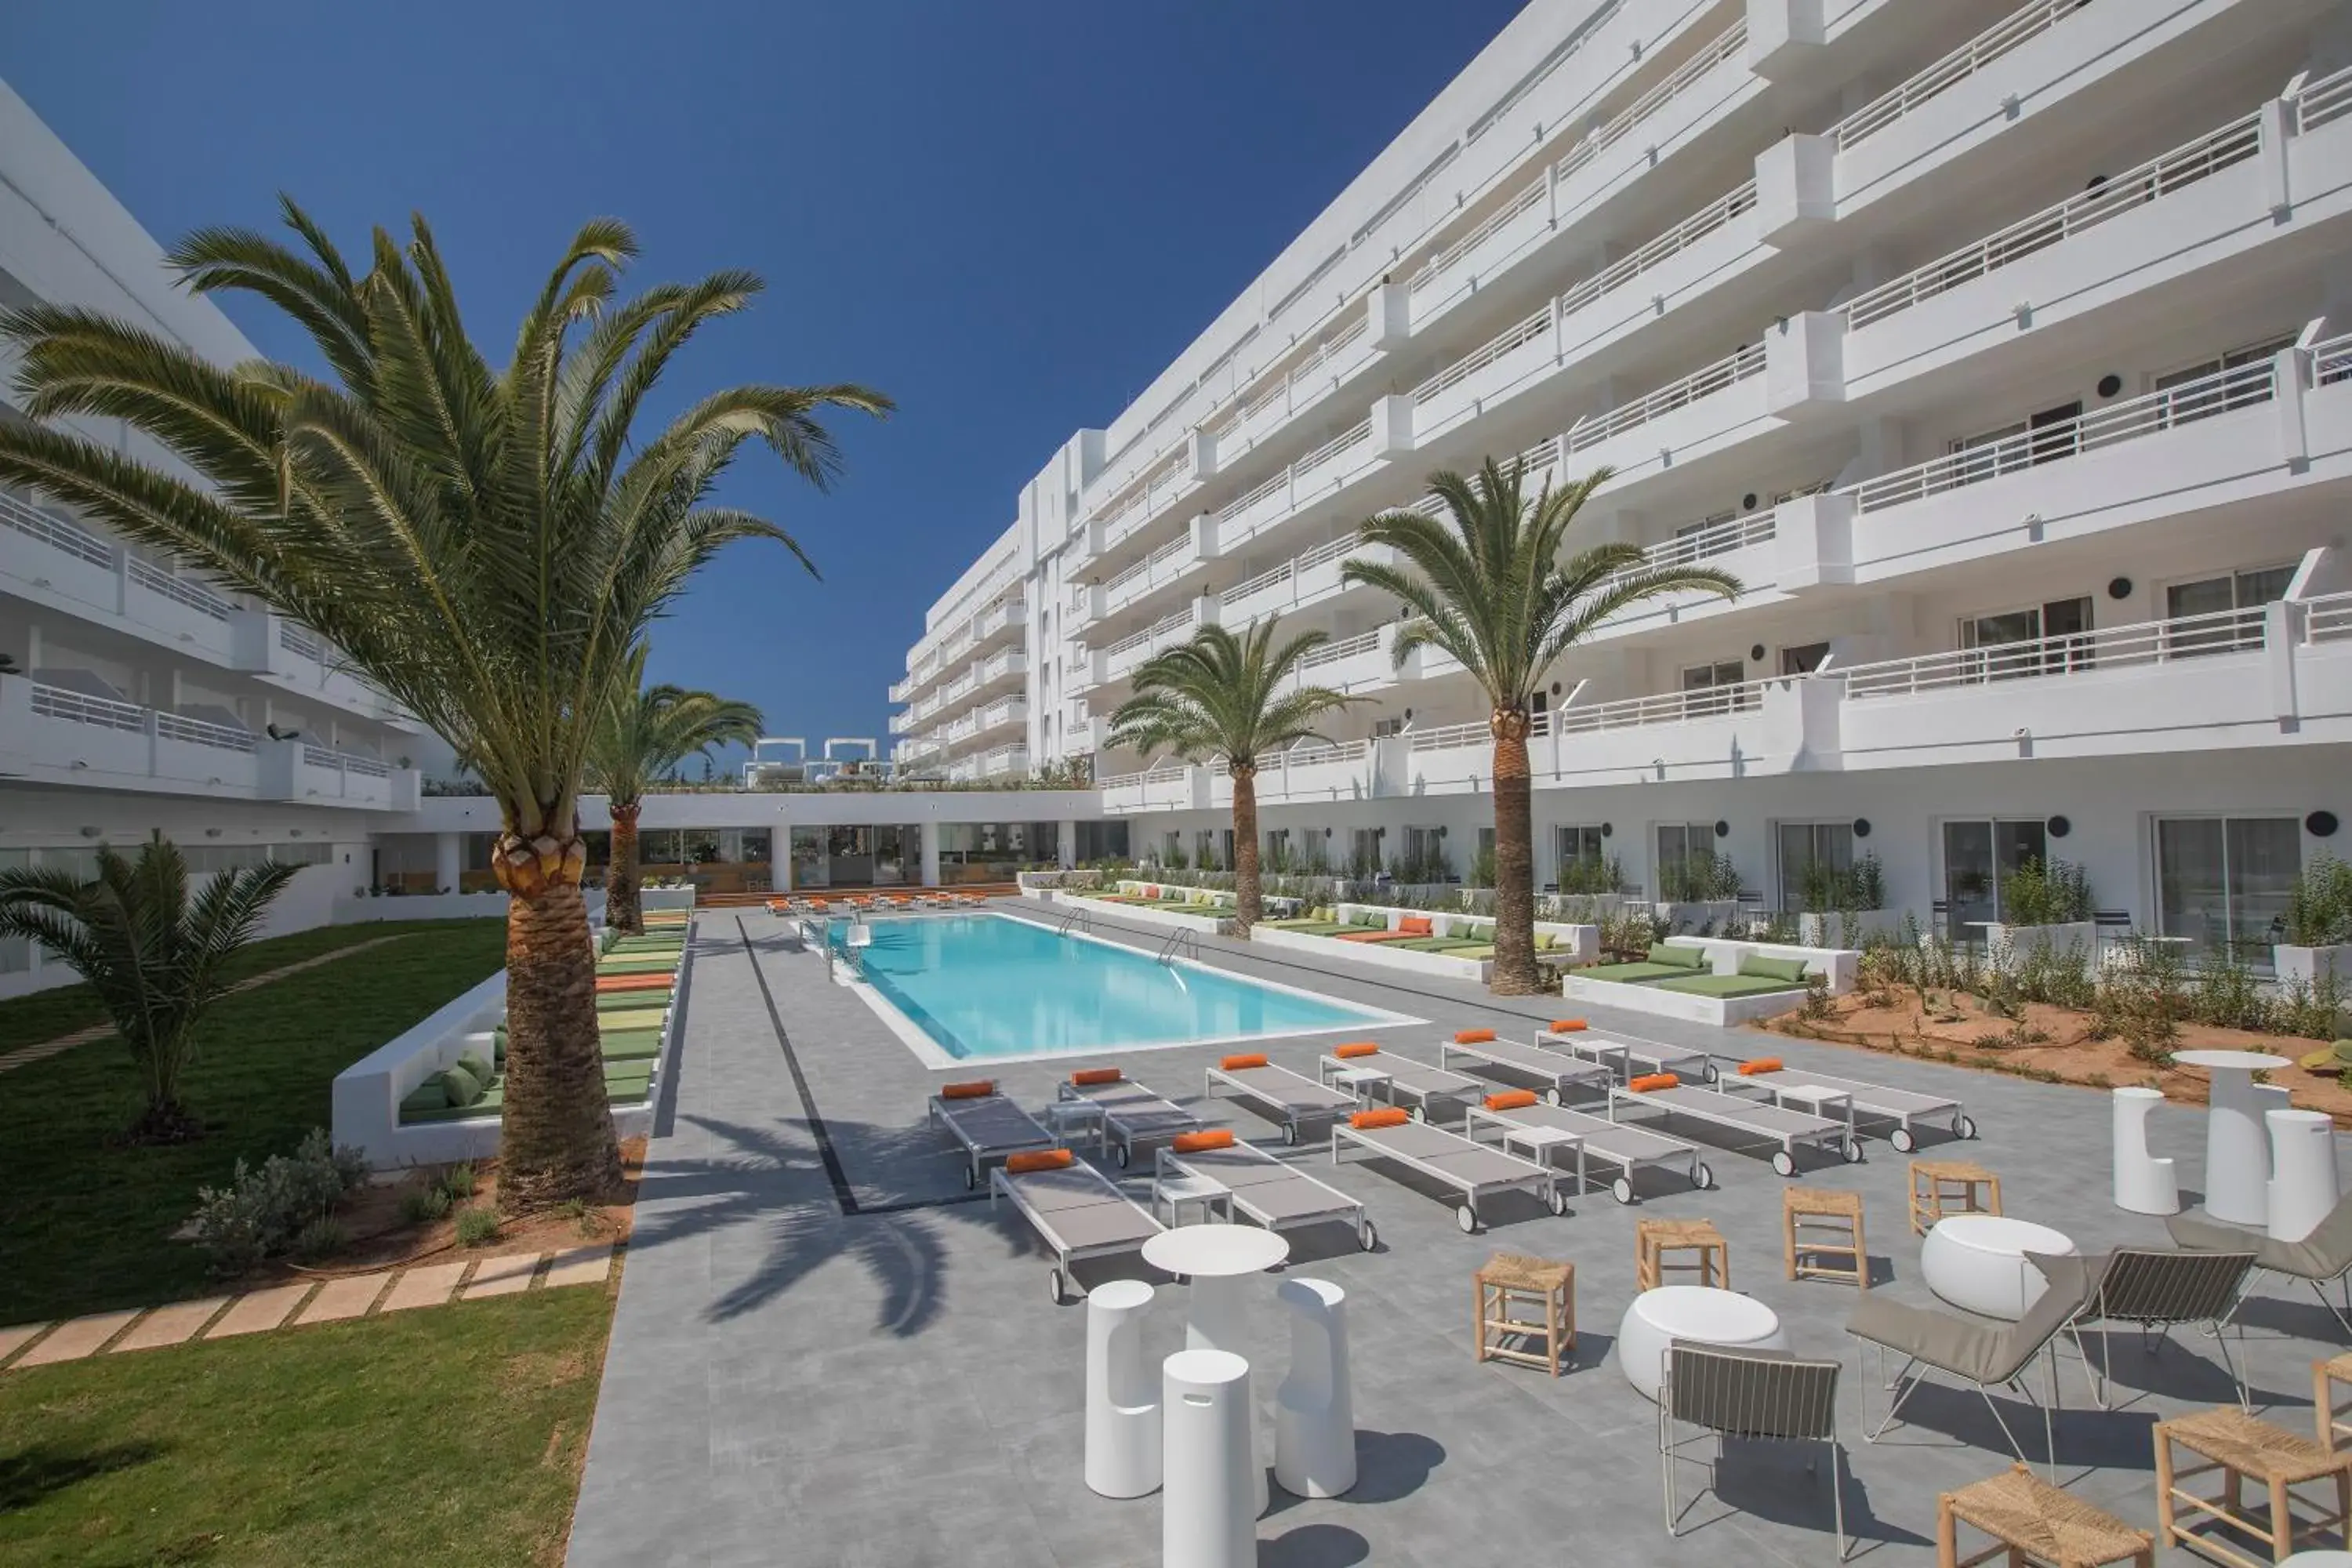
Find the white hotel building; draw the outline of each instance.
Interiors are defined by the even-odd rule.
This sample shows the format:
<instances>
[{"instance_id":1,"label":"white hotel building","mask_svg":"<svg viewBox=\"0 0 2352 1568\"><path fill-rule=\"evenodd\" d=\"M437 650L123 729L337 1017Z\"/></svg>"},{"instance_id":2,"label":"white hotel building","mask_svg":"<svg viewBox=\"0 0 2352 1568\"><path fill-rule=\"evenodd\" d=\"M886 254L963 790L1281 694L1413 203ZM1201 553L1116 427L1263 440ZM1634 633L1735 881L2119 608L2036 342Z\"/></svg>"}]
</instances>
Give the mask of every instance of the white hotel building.
<instances>
[{"instance_id":1,"label":"white hotel building","mask_svg":"<svg viewBox=\"0 0 2352 1568\"><path fill-rule=\"evenodd\" d=\"M931 612L893 695L901 762L973 775L1094 755L1106 817L1129 823L1136 847L1222 846L1230 789L1220 770L1108 752L1107 723L1140 661L1211 621L1234 627L1273 615L1332 634L1307 677L1368 700L1259 776L1265 833L1335 863L1440 846L1461 870L1489 818L1485 703L1455 663L1430 649L1394 665L1395 603L1338 580L1361 518L1423 500L1429 472L1521 455L1538 478L1614 470L1586 512L1583 533L1727 569L1747 587L1736 601L1657 604L1621 617L1553 671L1534 751L1538 881L1598 853L1653 893L1693 843L1727 854L1766 906L1799 907L1783 877L1808 856L1877 855L1892 905L1962 928L1997 916L1998 868L2035 854L2084 864L2105 920L2204 942L2264 931L2298 862L2351 849L2352 517L2352 3L2296 0L1535 0L1117 419L1072 436L1015 500L1015 520Z\"/></svg>"}]
</instances>

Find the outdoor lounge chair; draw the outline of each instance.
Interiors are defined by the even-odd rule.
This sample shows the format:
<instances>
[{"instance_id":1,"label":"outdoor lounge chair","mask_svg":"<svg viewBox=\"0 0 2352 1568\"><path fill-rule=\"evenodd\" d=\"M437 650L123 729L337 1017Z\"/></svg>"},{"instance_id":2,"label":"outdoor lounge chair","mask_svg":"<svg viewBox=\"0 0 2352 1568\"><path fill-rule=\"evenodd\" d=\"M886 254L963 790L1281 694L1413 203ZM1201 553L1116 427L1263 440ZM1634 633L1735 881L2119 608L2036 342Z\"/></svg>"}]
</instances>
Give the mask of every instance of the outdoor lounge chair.
<instances>
[{"instance_id":1,"label":"outdoor lounge chair","mask_svg":"<svg viewBox=\"0 0 2352 1568\"><path fill-rule=\"evenodd\" d=\"M2200 1217L2171 1215L2165 1222L2174 1244L2187 1250L2209 1252L2253 1251L2255 1268L2306 1281L2347 1333L2352 1333L2352 1196L2346 1197L2303 1240L2278 1242L2258 1232L2242 1229ZM2325 1287L2333 1281L2345 1290L2346 1303L2341 1307L2329 1299Z\"/></svg>"},{"instance_id":2,"label":"outdoor lounge chair","mask_svg":"<svg viewBox=\"0 0 2352 1568\"><path fill-rule=\"evenodd\" d=\"M1865 1440L1874 1441L1892 1422L1925 1373L1902 1381L1916 1368L1935 1370L1977 1389L2017 1458L2023 1462L2025 1455L1991 1397L1991 1388L2005 1385L2042 1411L2045 1427L2045 1457L2055 1473L2053 1408L2058 1399L2054 1342L2085 1306L2091 1282L2080 1258L2025 1255L2050 1280L2049 1286L2018 1322L1998 1326L1945 1311L1898 1302L1875 1291L1865 1296L1849 1321L1847 1331L1883 1352L1893 1350L1906 1360L1888 1387L1895 1392L1885 1416L1874 1429L1864 1412ZM2024 1380L2035 1359L2048 1357L2049 1402L2035 1399Z\"/></svg>"},{"instance_id":3,"label":"outdoor lounge chair","mask_svg":"<svg viewBox=\"0 0 2352 1568\"><path fill-rule=\"evenodd\" d=\"M1057 1261L1049 1277L1051 1297L1057 1306L1066 1301L1071 1265L1085 1259L1136 1251L1166 1227L1092 1166L1072 1160L1046 1168L1019 1171L1001 1165L990 1173L989 1191L992 1208L998 1195L1007 1196L1055 1254Z\"/></svg>"},{"instance_id":4,"label":"outdoor lounge chair","mask_svg":"<svg viewBox=\"0 0 2352 1568\"><path fill-rule=\"evenodd\" d=\"M1636 1076L1673 1073L1685 1079L1710 1083L1717 1080L1723 1065L1733 1060L1708 1051L1659 1042L1602 1035L1581 1029L1569 1030L1555 1027L1537 1032L1537 1045L1567 1051L1574 1056L1608 1066L1621 1082Z\"/></svg>"},{"instance_id":5,"label":"outdoor lounge chair","mask_svg":"<svg viewBox=\"0 0 2352 1568\"><path fill-rule=\"evenodd\" d=\"M2117 1249L2102 1258L2085 1260L2089 1300L2067 1326L2084 1360L2091 1392L2102 1409L2107 1408L2105 1385L2111 1380L2112 1342L2105 1325L2119 1322L2140 1327L2144 1349L2153 1353L2176 1325L2195 1324L2207 1328L2237 1389L2241 1406L2251 1413L2246 1384L2229 1352L2224 1328L2234 1312L2257 1258L2253 1249L2205 1252L2139 1247ZM2099 1324L2102 1350L2095 1375L2082 1330Z\"/></svg>"},{"instance_id":6,"label":"outdoor lounge chair","mask_svg":"<svg viewBox=\"0 0 2352 1568\"><path fill-rule=\"evenodd\" d=\"M1667 1350L1658 1404L1666 1524L1670 1536L1677 1535L1681 1515L1674 1479L1681 1448L1699 1437L1674 1438L1675 1423L1698 1426L1717 1437L1717 1454L1709 1465L1710 1486L1723 1457L1724 1437L1827 1444L1830 1450L1830 1480L1838 1562L1849 1555L1843 1517L1843 1447L1835 1417L1839 1362L1801 1359L1776 1351L1727 1349L1675 1341Z\"/></svg>"},{"instance_id":7,"label":"outdoor lounge chair","mask_svg":"<svg viewBox=\"0 0 2352 1568\"><path fill-rule=\"evenodd\" d=\"M1331 1160L1336 1166L1345 1145L1393 1161L1462 1194L1456 1211L1457 1226L1467 1234L1478 1229L1476 1205L1481 1197L1507 1190L1528 1190L1539 1197L1555 1215L1565 1214L1566 1200L1557 1188L1553 1168L1475 1142L1463 1135L1407 1119L1402 1111L1391 1109L1359 1112L1332 1126Z\"/></svg>"},{"instance_id":8,"label":"outdoor lounge chair","mask_svg":"<svg viewBox=\"0 0 2352 1568\"><path fill-rule=\"evenodd\" d=\"M1525 1090L1491 1096L1466 1110L1464 1132L1474 1139L1486 1130L1496 1131L1507 1152L1516 1143L1538 1159L1553 1163L1554 1152L1564 1147L1573 1149L1579 1196L1588 1189L1587 1168L1594 1161L1617 1168L1609 1186L1620 1205L1633 1202L1633 1174L1645 1166L1681 1166L1696 1189L1713 1187L1713 1173L1695 1144L1663 1133L1612 1121L1590 1113L1552 1105L1519 1102Z\"/></svg>"},{"instance_id":9,"label":"outdoor lounge chair","mask_svg":"<svg viewBox=\"0 0 2352 1568\"><path fill-rule=\"evenodd\" d=\"M1162 1146L1156 1157L1160 1176L1172 1170L1193 1182L1223 1189L1228 1210L1273 1231L1326 1222L1343 1221L1353 1226L1361 1250L1375 1250L1379 1236L1361 1202L1253 1144L1234 1141L1214 1148L1180 1149L1172 1145Z\"/></svg>"},{"instance_id":10,"label":"outdoor lounge chair","mask_svg":"<svg viewBox=\"0 0 2352 1568\"><path fill-rule=\"evenodd\" d=\"M1846 1103L1842 1120L1793 1110L1711 1089L1684 1086L1671 1073L1635 1077L1625 1088L1610 1089L1609 1117L1616 1121L1620 1111L1690 1119L1748 1141L1750 1147L1769 1147L1772 1169L1785 1178L1797 1173L1796 1150L1801 1144L1820 1147L1851 1163L1861 1162L1863 1150L1853 1132L1851 1102Z\"/></svg>"},{"instance_id":11,"label":"outdoor lounge chair","mask_svg":"<svg viewBox=\"0 0 2352 1568\"><path fill-rule=\"evenodd\" d=\"M1355 1072L1367 1075L1360 1083L1365 1100L1406 1106L1414 1121L1433 1120L1445 1101L1465 1108L1486 1091L1486 1084L1470 1076L1384 1051L1372 1042L1352 1042L1336 1047L1318 1059L1318 1076L1327 1085L1339 1074Z\"/></svg>"},{"instance_id":12,"label":"outdoor lounge chair","mask_svg":"<svg viewBox=\"0 0 2352 1568\"><path fill-rule=\"evenodd\" d=\"M1652 981L1651 987L1658 991L1710 997L1724 1000L1802 993L1806 987L1780 979L1743 974L1706 973Z\"/></svg>"},{"instance_id":13,"label":"outdoor lounge chair","mask_svg":"<svg viewBox=\"0 0 2352 1568\"><path fill-rule=\"evenodd\" d=\"M1365 929L1342 934L1337 939L1343 942L1374 944L1428 939L1433 936L1433 922L1425 917L1404 917L1395 929Z\"/></svg>"},{"instance_id":14,"label":"outdoor lounge chair","mask_svg":"<svg viewBox=\"0 0 2352 1568\"><path fill-rule=\"evenodd\" d=\"M1136 1081L1125 1079L1116 1068L1077 1072L1057 1086L1058 1100L1082 1101L1094 1107L1097 1113L1097 1147L1110 1149L1121 1169L1130 1165L1136 1143L1163 1141L1202 1127L1199 1116Z\"/></svg>"},{"instance_id":15,"label":"outdoor lounge chair","mask_svg":"<svg viewBox=\"0 0 2352 1568\"><path fill-rule=\"evenodd\" d=\"M984 1080L972 1085L950 1085L929 1100L929 1118L960 1145L966 1158L965 1183L968 1189L979 1187L984 1166L1018 1152L1054 1149L1058 1141L1029 1113L1008 1098L995 1092L992 1082Z\"/></svg>"},{"instance_id":16,"label":"outdoor lounge chair","mask_svg":"<svg viewBox=\"0 0 2352 1568\"><path fill-rule=\"evenodd\" d=\"M1446 1065L1457 1054L1501 1069L1537 1079L1547 1101L1560 1104L1570 1089L1605 1094L1611 1077L1606 1068L1560 1053L1496 1038L1491 1029L1464 1030L1440 1044L1440 1065Z\"/></svg>"},{"instance_id":17,"label":"outdoor lounge chair","mask_svg":"<svg viewBox=\"0 0 2352 1568\"><path fill-rule=\"evenodd\" d=\"M1626 984L1647 984L1662 980L1688 977L1707 972L1708 961L1705 948L1653 943L1645 961L1592 966L1579 972L1580 978Z\"/></svg>"},{"instance_id":18,"label":"outdoor lounge chair","mask_svg":"<svg viewBox=\"0 0 2352 1568\"><path fill-rule=\"evenodd\" d=\"M1857 1121L1864 1118L1894 1123L1889 1142L1897 1152L1907 1153L1918 1147L1913 1122L1929 1120L1943 1121L1956 1139L1971 1140L1978 1136L1977 1123L1964 1114L1958 1099L1889 1088L1843 1077L1779 1065L1774 1058L1742 1063L1737 1072L1720 1080L1727 1089L1764 1093L1781 1104L1789 1099L1809 1100L1808 1089L1843 1095L1850 1100Z\"/></svg>"},{"instance_id":19,"label":"outdoor lounge chair","mask_svg":"<svg viewBox=\"0 0 2352 1568\"><path fill-rule=\"evenodd\" d=\"M1206 1070L1206 1091L1213 1099L1219 1085L1276 1115L1285 1143L1297 1144L1302 1122L1319 1118L1337 1118L1359 1108L1356 1098L1281 1066L1270 1065L1263 1053L1229 1056Z\"/></svg>"}]
</instances>

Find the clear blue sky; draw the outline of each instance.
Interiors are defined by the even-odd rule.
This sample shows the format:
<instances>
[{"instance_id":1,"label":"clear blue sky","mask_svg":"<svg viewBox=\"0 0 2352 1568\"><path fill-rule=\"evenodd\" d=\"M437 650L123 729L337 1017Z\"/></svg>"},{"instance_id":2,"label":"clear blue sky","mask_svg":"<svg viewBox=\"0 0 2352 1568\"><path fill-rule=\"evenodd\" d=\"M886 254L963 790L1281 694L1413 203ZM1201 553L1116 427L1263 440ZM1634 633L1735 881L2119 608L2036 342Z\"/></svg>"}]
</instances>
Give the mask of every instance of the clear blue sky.
<instances>
[{"instance_id":1,"label":"clear blue sky","mask_svg":"<svg viewBox=\"0 0 2352 1568\"><path fill-rule=\"evenodd\" d=\"M678 395L732 381L866 382L900 404L887 425L843 420L848 474L826 497L749 458L729 492L795 532L824 575L813 583L780 552L740 546L705 576L656 637L655 674L758 702L774 732L877 734L923 609L1013 517L1013 497L1072 430L1108 423L1519 8L1511 0L772 0L745 6L410 0L390 6L242 0L201 6L157 0L12 0L0 37L0 73L159 239L206 223L270 224L278 190L302 200L357 258L370 226L424 212L450 258L472 330L495 360L563 240L585 216L616 214L638 229L646 279L748 267L770 284L755 311L721 327L673 369ZM240 300L229 310L266 353L301 352L283 320Z\"/></svg>"}]
</instances>

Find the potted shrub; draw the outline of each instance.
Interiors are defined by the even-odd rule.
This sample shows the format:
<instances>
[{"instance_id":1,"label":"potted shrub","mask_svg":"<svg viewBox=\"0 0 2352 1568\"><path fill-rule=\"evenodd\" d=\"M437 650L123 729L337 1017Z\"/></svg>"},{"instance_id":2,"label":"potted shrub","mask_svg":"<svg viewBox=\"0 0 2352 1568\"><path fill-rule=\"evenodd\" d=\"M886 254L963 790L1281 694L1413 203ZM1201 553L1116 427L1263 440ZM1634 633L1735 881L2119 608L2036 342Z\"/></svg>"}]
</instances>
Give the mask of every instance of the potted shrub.
<instances>
[{"instance_id":1,"label":"potted shrub","mask_svg":"<svg viewBox=\"0 0 2352 1568\"><path fill-rule=\"evenodd\" d=\"M2070 862L2029 858L2000 880L2000 908L2005 919L1987 929L1988 962L1999 971L2012 972L2039 948L2061 955L2072 951L2086 967L2095 948L2096 930L2093 916L2093 895L2084 868Z\"/></svg>"},{"instance_id":2,"label":"potted shrub","mask_svg":"<svg viewBox=\"0 0 2352 1568\"><path fill-rule=\"evenodd\" d=\"M2317 984L2321 973L2332 973L2340 982L2352 982L2352 866L2324 853L2297 875L2278 928L2284 940L2273 945L2273 965L2281 984Z\"/></svg>"},{"instance_id":3,"label":"potted shrub","mask_svg":"<svg viewBox=\"0 0 2352 1568\"><path fill-rule=\"evenodd\" d=\"M1846 868L1838 868L1818 859L1808 862L1798 874L1801 909L1796 915L1796 940L1801 945L1826 948L1860 948L1872 934L1891 933L1895 923L1887 915L1883 868L1875 852L1866 852Z\"/></svg>"}]
</instances>

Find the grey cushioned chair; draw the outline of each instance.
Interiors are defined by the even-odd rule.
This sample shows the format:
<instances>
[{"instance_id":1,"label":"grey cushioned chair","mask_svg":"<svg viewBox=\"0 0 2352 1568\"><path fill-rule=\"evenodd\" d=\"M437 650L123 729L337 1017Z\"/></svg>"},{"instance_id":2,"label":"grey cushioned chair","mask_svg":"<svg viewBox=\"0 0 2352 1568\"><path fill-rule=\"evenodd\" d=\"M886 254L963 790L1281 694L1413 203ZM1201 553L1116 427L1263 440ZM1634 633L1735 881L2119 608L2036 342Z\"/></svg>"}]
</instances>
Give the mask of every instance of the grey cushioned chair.
<instances>
[{"instance_id":1,"label":"grey cushioned chair","mask_svg":"<svg viewBox=\"0 0 2352 1568\"><path fill-rule=\"evenodd\" d=\"M1668 1349L1659 1399L1660 1440L1667 1530L1677 1535L1680 1517L1674 1473L1680 1448L1699 1437L1672 1438L1675 1421L1703 1427L1717 1437L1716 1459L1709 1464L1710 1489L1724 1437L1825 1444L1830 1451L1833 1522L1840 1563L1849 1554L1843 1520L1842 1447L1834 1415L1840 1363L1797 1358L1783 1352L1727 1349L1675 1341Z\"/></svg>"},{"instance_id":2,"label":"grey cushioned chair","mask_svg":"<svg viewBox=\"0 0 2352 1568\"><path fill-rule=\"evenodd\" d=\"M2194 1216L2172 1215L2165 1222L2175 1244L2186 1250L2208 1252L2252 1251L2256 1268L2306 1281L2348 1335L2352 1335L2352 1196L2342 1200L2315 1229L2300 1241L2280 1242L2255 1232ZM2325 1286L2336 1282L2345 1292L2345 1304L2340 1307L2328 1298Z\"/></svg>"},{"instance_id":3,"label":"grey cushioned chair","mask_svg":"<svg viewBox=\"0 0 2352 1568\"><path fill-rule=\"evenodd\" d=\"M2090 1287L2087 1302L2067 1326L2084 1362L2086 1377L2100 1408L2107 1408L2105 1390L2112 1352L2107 1323L2130 1323L2142 1329L2145 1348L2153 1352L2173 1326L2200 1324L2214 1340L2243 1407L2251 1413L2245 1384L2231 1355L2223 1330L2235 1310L2255 1261L2253 1251L2199 1251L2122 1247L2102 1258L2086 1259L2084 1267ZM2082 1336L2084 1328L2098 1324L2103 1345L2095 1373Z\"/></svg>"}]
</instances>

